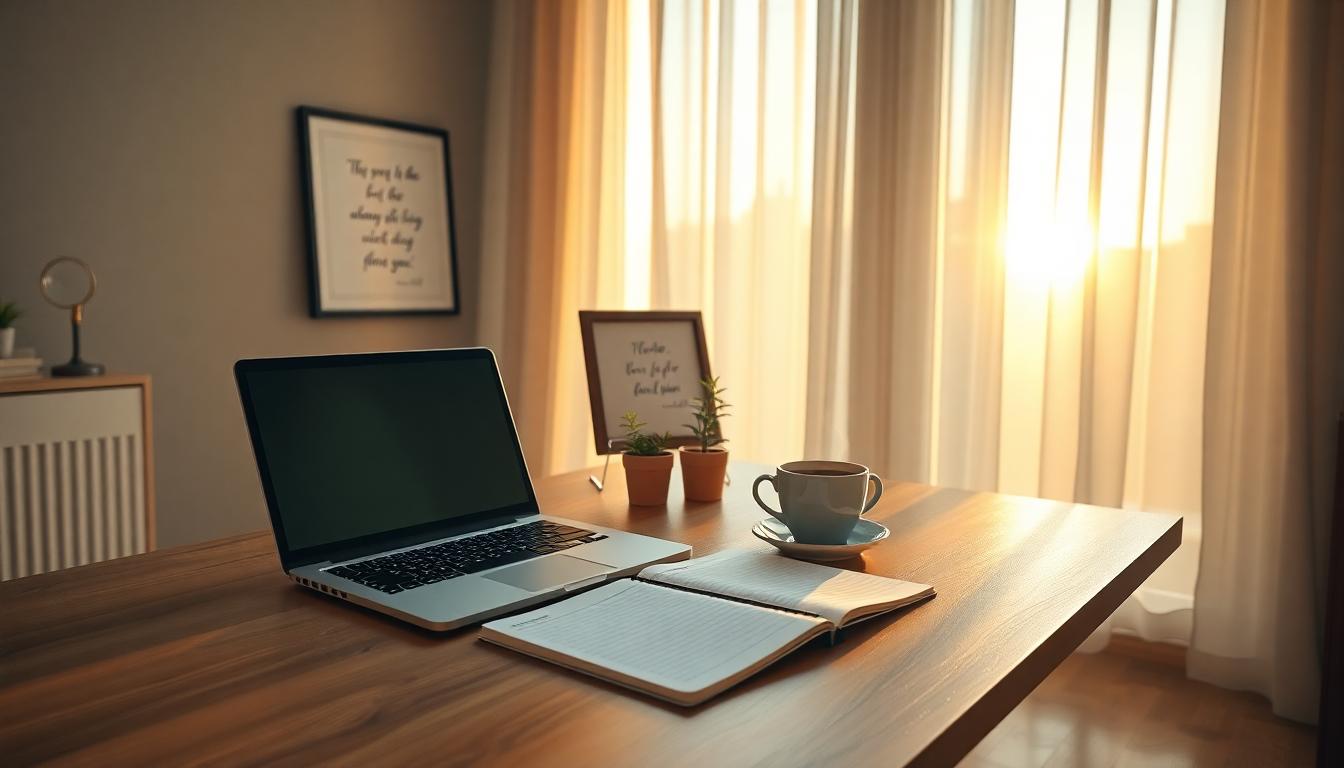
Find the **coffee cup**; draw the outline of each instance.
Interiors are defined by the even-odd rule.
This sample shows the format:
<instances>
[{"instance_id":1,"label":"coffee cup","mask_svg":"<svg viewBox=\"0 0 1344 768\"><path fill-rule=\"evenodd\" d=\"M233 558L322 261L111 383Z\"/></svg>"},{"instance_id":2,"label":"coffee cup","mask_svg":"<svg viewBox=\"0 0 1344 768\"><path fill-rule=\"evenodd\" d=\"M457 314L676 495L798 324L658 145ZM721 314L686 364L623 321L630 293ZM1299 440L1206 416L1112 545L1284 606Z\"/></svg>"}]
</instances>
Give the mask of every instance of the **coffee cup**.
<instances>
[{"instance_id":1,"label":"coffee cup","mask_svg":"<svg viewBox=\"0 0 1344 768\"><path fill-rule=\"evenodd\" d=\"M753 497L764 510L787 526L797 542L812 544L845 544L862 514L870 510L882 495L882 480L863 465L838 461L808 460L784 463L778 466L775 475L765 474L757 477L752 486ZM768 481L774 488L779 498L780 510L771 509L759 496L759 485ZM870 499L869 488L876 485Z\"/></svg>"}]
</instances>

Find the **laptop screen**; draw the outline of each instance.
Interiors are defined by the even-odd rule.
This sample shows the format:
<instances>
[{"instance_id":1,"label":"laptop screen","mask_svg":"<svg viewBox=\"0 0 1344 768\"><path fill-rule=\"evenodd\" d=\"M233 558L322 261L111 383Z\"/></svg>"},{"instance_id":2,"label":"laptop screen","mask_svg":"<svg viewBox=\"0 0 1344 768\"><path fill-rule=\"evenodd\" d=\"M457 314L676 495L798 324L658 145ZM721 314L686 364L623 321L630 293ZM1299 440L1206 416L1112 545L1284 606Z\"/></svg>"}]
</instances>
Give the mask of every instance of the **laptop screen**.
<instances>
[{"instance_id":1,"label":"laptop screen","mask_svg":"<svg viewBox=\"0 0 1344 768\"><path fill-rule=\"evenodd\" d=\"M273 522L283 530L282 550L302 550L529 504L534 499L493 358L484 349L455 352L402 353L325 358L297 358L286 361L242 361L236 370L264 481L269 480Z\"/></svg>"}]
</instances>

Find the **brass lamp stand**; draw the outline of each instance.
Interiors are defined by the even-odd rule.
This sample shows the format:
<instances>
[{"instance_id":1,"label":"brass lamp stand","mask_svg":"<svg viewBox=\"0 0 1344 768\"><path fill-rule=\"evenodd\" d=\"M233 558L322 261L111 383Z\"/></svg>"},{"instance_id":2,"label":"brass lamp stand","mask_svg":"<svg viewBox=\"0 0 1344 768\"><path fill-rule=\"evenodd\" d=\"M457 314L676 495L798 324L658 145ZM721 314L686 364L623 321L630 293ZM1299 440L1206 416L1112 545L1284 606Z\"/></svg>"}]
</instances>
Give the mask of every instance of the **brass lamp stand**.
<instances>
[{"instance_id":1,"label":"brass lamp stand","mask_svg":"<svg viewBox=\"0 0 1344 768\"><path fill-rule=\"evenodd\" d=\"M81 357L81 329L84 305L91 299L96 290L96 279L91 269L81 260L69 257L60 257L49 262L44 268L40 277L40 287L44 298L55 307L70 310L72 335L72 357L67 363L51 367L52 376L93 376L105 373L104 365L84 361Z\"/></svg>"}]
</instances>

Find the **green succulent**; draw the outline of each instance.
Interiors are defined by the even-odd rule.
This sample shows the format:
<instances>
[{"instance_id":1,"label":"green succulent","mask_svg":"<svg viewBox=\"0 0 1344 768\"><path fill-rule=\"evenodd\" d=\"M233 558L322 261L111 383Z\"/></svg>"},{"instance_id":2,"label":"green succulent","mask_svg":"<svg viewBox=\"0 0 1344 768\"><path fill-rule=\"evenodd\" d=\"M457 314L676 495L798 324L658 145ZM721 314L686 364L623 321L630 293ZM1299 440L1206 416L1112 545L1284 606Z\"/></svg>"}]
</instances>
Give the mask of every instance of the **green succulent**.
<instances>
[{"instance_id":1,"label":"green succulent","mask_svg":"<svg viewBox=\"0 0 1344 768\"><path fill-rule=\"evenodd\" d=\"M702 451L708 451L710 447L721 444L728 441L722 435L720 419L729 415L726 409L731 406L721 398L726 389L719 386L718 377L708 377L700 381L702 395L692 400L694 424L684 424L699 441Z\"/></svg>"},{"instance_id":2,"label":"green succulent","mask_svg":"<svg viewBox=\"0 0 1344 768\"><path fill-rule=\"evenodd\" d=\"M622 424L625 430L626 453L639 456L655 456L663 453L670 438L668 434L646 433L642 431L647 424L639 421L636 412L630 411L624 414L622 418Z\"/></svg>"},{"instance_id":3,"label":"green succulent","mask_svg":"<svg viewBox=\"0 0 1344 768\"><path fill-rule=\"evenodd\" d=\"M15 322L22 317L24 313L17 303L12 301L0 301L0 329L13 327Z\"/></svg>"}]
</instances>

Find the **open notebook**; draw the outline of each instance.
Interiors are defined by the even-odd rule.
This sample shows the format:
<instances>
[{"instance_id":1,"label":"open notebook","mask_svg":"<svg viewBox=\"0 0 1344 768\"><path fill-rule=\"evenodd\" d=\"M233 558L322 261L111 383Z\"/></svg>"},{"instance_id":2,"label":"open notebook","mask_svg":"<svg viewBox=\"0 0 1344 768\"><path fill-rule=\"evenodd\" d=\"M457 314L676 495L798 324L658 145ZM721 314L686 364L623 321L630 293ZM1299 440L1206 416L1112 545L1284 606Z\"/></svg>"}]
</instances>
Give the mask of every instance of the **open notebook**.
<instances>
[{"instance_id":1,"label":"open notebook","mask_svg":"<svg viewBox=\"0 0 1344 768\"><path fill-rule=\"evenodd\" d=\"M763 669L815 637L935 595L930 586L792 560L768 551L729 550L707 557L647 567L636 578L617 581L542 608L484 624L480 637L485 640L685 706L701 703Z\"/></svg>"}]
</instances>

